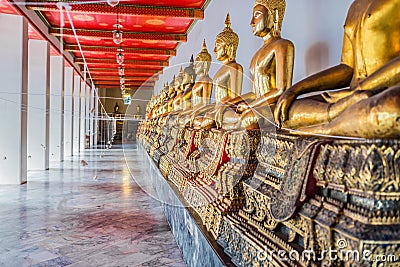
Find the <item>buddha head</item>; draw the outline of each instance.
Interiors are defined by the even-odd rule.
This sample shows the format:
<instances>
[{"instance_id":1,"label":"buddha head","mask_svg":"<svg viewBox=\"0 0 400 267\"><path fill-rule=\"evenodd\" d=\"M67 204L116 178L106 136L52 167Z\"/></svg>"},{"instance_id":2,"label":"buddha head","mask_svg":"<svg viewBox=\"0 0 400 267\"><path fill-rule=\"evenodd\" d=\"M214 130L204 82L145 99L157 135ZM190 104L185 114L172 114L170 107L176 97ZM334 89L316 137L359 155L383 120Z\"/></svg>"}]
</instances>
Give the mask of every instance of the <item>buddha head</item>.
<instances>
[{"instance_id":1,"label":"buddha head","mask_svg":"<svg viewBox=\"0 0 400 267\"><path fill-rule=\"evenodd\" d=\"M212 59L211 56L208 51L207 48L205 39L204 38L202 50L201 51L196 57L194 65L194 69L197 75L207 75L209 71Z\"/></svg>"},{"instance_id":2,"label":"buddha head","mask_svg":"<svg viewBox=\"0 0 400 267\"><path fill-rule=\"evenodd\" d=\"M239 42L239 38L237 34L231 29L231 25L229 13L228 12L225 22L225 27L223 31L217 35L215 45L214 52L216 56L217 60L222 61L226 61L226 60L230 62L235 60L236 56L236 51L238 47Z\"/></svg>"},{"instance_id":3,"label":"buddha head","mask_svg":"<svg viewBox=\"0 0 400 267\"><path fill-rule=\"evenodd\" d=\"M283 20L286 7L286 0L256 0L254 5L252 19L250 24L253 30L253 34L260 37L264 37L270 33L275 37L279 37L280 35Z\"/></svg>"},{"instance_id":4,"label":"buddha head","mask_svg":"<svg viewBox=\"0 0 400 267\"><path fill-rule=\"evenodd\" d=\"M167 97L167 92L163 90L162 91L160 95L160 97L162 101L160 102L163 102Z\"/></svg>"},{"instance_id":5,"label":"buddha head","mask_svg":"<svg viewBox=\"0 0 400 267\"><path fill-rule=\"evenodd\" d=\"M178 91L182 90L181 86L183 81L183 70L181 65L179 73L174 80L174 87L176 91Z\"/></svg>"},{"instance_id":6,"label":"buddha head","mask_svg":"<svg viewBox=\"0 0 400 267\"><path fill-rule=\"evenodd\" d=\"M172 80L169 85L169 95L170 97L174 94L175 90L174 86L175 84L175 75L174 75Z\"/></svg>"},{"instance_id":7,"label":"buddha head","mask_svg":"<svg viewBox=\"0 0 400 267\"><path fill-rule=\"evenodd\" d=\"M167 82L164 84L163 91L164 91L168 92L169 90L169 86Z\"/></svg>"},{"instance_id":8,"label":"buddha head","mask_svg":"<svg viewBox=\"0 0 400 267\"><path fill-rule=\"evenodd\" d=\"M186 67L183 72L183 79L182 84L186 85L187 84L193 84L195 80L196 76L196 74L194 68L194 63L193 54L191 57L189 66Z\"/></svg>"}]
</instances>

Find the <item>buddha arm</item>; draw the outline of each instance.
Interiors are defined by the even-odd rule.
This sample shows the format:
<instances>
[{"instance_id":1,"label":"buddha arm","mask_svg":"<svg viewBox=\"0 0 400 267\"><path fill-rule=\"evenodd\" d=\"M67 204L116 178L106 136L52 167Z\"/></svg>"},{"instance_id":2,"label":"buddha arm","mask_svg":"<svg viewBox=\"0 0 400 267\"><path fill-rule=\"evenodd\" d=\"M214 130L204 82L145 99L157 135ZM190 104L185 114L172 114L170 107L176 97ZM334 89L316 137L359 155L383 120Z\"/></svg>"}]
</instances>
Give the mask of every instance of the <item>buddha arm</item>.
<instances>
[{"instance_id":1,"label":"buddha arm","mask_svg":"<svg viewBox=\"0 0 400 267\"><path fill-rule=\"evenodd\" d=\"M311 76L299 82L287 90L294 94L296 97L302 94L326 90L338 89L349 86L353 77L354 73L354 64L353 49L353 45L347 34L344 34L342 49L341 64L322 71Z\"/></svg>"},{"instance_id":2,"label":"buddha arm","mask_svg":"<svg viewBox=\"0 0 400 267\"><path fill-rule=\"evenodd\" d=\"M292 85L292 81L294 64L294 46L291 42L287 42L277 48L279 49L276 52L276 87L263 95L251 103L249 104L250 108L255 108L265 104L269 105L277 102L282 93L288 89Z\"/></svg>"},{"instance_id":3,"label":"buddha arm","mask_svg":"<svg viewBox=\"0 0 400 267\"><path fill-rule=\"evenodd\" d=\"M230 71L230 98L234 98L241 95L243 78L243 70L241 66L240 65L236 67L238 68L231 68Z\"/></svg>"},{"instance_id":4,"label":"buddha arm","mask_svg":"<svg viewBox=\"0 0 400 267\"><path fill-rule=\"evenodd\" d=\"M192 117L193 120L196 116L197 116L204 112L206 112L214 108L215 106L215 104L207 104L209 105L205 105L198 108L194 110L191 117Z\"/></svg>"},{"instance_id":5,"label":"buddha arm","mask_svg":"<svg viewBox=\"0 0 400 267\"><path fill-rule=\"evenodd\" d=\"M279 98L283 91L278 89L274 89L270 91L269 91L259 98L258 98L249 104L249 108L255 108L264 105L264 104L269 105L275 103Z\"/></svg>"},{"instance_id":6,"label":"buddha arm","mask_svg":"<svg viewBox=\"0 0 400 267\"><path fill-rule=\"evenodd\" d=\"M307 93L320 91L327 90L339 89L344 87L349 86L353 76L353 68L345 64L338 65L311 76L299 82L284 92L280 97L277 103L275 111L275 119L280 126L282 122L287 120L288 111L291 105L296 98L300 95Z\"/></svg>"},{"instance_id":7,"label":"buddha arm","mask_svg":"<svg viewBox=\"0 0 400 267\"><path fill-rule=\"evenodd\" d=\"M243 70L241 66L240 65L236 67L238 68L230 68L229 72L230 78L230 85L229 92L228 96L227 96L220 100L220 102L216 104L216 108L218 108L235 105L240 102L244 100L242 98L240 95L242 90Z\"/></svg>"},{"instance_id":8,"label":"buddha arm","mask_svg":"<svg viewBox=\"0 0 400 267\"><path fill-rule=\"evenodd\" d=\"M236 105L241 102L245 101L247 102L252 101L256 99L256 95L252 92L250 92L243 95L239 96L238 96L232 99L233 98L227 98L223 103L223 104L231 107Z\"/></svg>"},{"instance_id":9,"label":"buddha arm","mask_svg":"<svg viewBox=\"0 0 400 267\"><path fill-rule=\"evenodd\" d=\"M206 79L206 81L202 82L202 104L205 105L209 104L211 99L211 95L213 86L212 79L207 76Z\"/></svg>"},{"instance_id":10,"label":"buddha arm","mask_svg":"<svg viewBox=\"0 0 400 267\"><path fill-rule=\"evenodd\" d=\"M357 89L362 90L371 90L394 86L400 83L400 55L390 61L382 67L369 76L360 83Z\"/></svg>"},{"instance_id":11,"label":"buddha arm","mask_svg":"<svg viewBox=\"0 0 400 267\"><path fill-rule=\"evenodd\" d=\"M349 67L350 66L343 64L338 65L313 75L299 82L293 86L288 90L296 96L308 93L327 90L339 89L344 87L349 86L353 76L353 68Z\"/></svg>"}]
</instances>

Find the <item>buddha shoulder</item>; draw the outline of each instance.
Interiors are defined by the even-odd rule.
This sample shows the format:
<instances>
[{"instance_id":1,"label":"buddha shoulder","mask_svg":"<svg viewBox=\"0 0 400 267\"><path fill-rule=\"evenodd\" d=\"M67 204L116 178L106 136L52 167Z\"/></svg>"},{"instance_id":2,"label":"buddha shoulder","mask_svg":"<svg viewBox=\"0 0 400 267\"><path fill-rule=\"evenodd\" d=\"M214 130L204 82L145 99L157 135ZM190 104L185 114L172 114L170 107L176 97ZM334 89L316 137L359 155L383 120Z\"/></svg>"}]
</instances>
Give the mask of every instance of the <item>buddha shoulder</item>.
<instances>
[{"instance_id":1,"label":"buddha shoulder","mask_svg":"<svg viewBox=\"0 0 400 267\"><path fill-rule=\"evenodd\" d=\"M377 22L383 26L389 24L393 24L394 21L398 22L400 17L398 16L400 7L400 0L356 0L351 5L347 14L346 23L345 27L353 27L360 22L360 17L364 17L366 20L362 23L370 24L370 23L374 24Z\"/></svg>"},{"instance_id":2,"label":"buddha shoulder","mask_svg":"<svg viewBox=\"0 0 400 267\"><path fill-rule=\"evenodd\" d=\"M280 49L284 51L289 51L294 50L294 44L289 40L281 38L279 38L279 39L275 41L273 45L275 50Z\"/></svg>"},{"instance_id":3,"label":"buddha shoulder","mask_svg":"<svg viewBox=\"0 0 400 267\"><path fill-rule=\"evenodd\" d=\"M389 28L393 28L393 26L398 27L400 23L400 0L391 0L383 1L379 0L379 1L375 0L371 5L367 11L366 18L367 18L366 23L366 28L370 25L371 27L381 29L379 30L385 29L389 26Z\"/></svg>"},{"instance_id":4,"label":"buddha shoulder","mask_svg":"<svg viewBox=\"0 0 400 267\"><path fill-rule=\"evenodd\" d=\"M276 57L283 57L287 58L294 57L294 49L295 49L294 45L290 40L279 38L271 43L263 46L254 56L252 60L252 64L250 65L254 66L268 62Z\"/></svg>"}]
</instances>

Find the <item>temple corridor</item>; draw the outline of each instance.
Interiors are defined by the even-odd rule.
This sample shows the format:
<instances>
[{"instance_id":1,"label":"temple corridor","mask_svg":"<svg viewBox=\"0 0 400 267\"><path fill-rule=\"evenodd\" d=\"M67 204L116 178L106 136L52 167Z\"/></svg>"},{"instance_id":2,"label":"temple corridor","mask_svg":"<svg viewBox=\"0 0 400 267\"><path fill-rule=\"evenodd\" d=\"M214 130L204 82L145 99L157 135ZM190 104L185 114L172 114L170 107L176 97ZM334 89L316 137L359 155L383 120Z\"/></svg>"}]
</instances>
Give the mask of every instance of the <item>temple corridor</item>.
<instances>
[{"instance_id":1,"label":"temple corridor","mask_svg":"<svg viewBox=\"0 0 400 267\"><path fill-rule=\"evenodd\" d=\"M185 266L181 253L176 244L159 202L144 193L133 180L126 165L124 155L128 155L131 167L138 166L133 171L135 176L144 173L141 156L134 150L110 149L104 153L99 150L87 150L78 156L67 157L64 162L51 162L49 171L28 172L28 183L23 185L3 185L0 189L0 215L1 219L0 236L0 266ZM82 159L88 164L83 167Z\"/></svg>"}]
</instances>

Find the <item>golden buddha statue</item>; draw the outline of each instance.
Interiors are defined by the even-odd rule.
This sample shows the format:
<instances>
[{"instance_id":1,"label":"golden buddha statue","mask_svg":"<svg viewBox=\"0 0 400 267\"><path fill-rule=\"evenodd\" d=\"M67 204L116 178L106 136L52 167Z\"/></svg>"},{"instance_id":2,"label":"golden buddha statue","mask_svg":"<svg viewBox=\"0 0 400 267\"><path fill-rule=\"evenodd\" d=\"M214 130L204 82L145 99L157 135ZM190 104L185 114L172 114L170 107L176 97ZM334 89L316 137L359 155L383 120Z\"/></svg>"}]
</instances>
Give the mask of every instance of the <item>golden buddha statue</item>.
<instances>
[{"instance_id":1,"label":"golden buddha statue","mask_svg":"<svg viewBox=\"0 0 400 267\"><path fill-rule=\"evenodd\" d=\"M179 112L178 116L177 121L180 126L184 126L188 121L189 119L188 114L192 112L192 90L194 86L196 77L196 73L194 67L194 63L193 54L191 57L189 66L186 67L183 72L184 72L182 85L184 89L184 91L182 95L182 108Z\"/></svg>"},{"instance_id":2,"label":"golden buddha statue","mask_svg":"<svg viewBox=\"0 0 400 267\"><path fill-rule=\"evenodd\" d=\"M200 126L202 128L209 128L214 126L216 120L217 110L224 105L241 94L243 75L243 69L241 65L236 62L236 53L239 42L239 37L231 28L231 23L229 13L226 18L224 30L217 35L214 50L217 60L221 61L223 64L213 77L216 103L204 106L193 113L192 118L192 124L196 128ZM207 113L203 116L197 116L204 112Z\"/></svg>"},{"instance_id":3,"label":"golden buddha statue","mask_svg":"<svg viewBox=\"0 0 400 267\"><path fill-rule=\"evenodd\" d=\"M179 115L181 117L180 122L181 125L184 125L188 123L190 119L189 115L193 114L200 108L210 103L213 84L211 79L208 74L211 64L212 59L207 49L205 40L204 39L202 49L200 53L196 57L193 67L195 73L198 77L198 79L192 88L190 93L191 97L191 108L187 110Z\"/></svg>"},{"instance_id":4,"label":"golden buddha statue","mask_svg":"<svg viewBox=\"0 0 400 267\"><path fill-rule=\"evenodd\" d=\"M168 109L167 107L168 113L171 113L173 110L173 99L175 98L176 94L175 87L174 89L175 79L176 79L175 75L174 75L172 80L169 85L168 98Z\"/></svg>"},{"instance_id":5,"label":"golden buddha statue","mask_svg":"<svg viewBox=\"0 0 400 267\"><path fill-rule=\"evenodd\" d=\"M196 57L194 68L195 71L198 76L198 80L193 87L192 92L192 104L193 108L197 108L206 105L210 103L213 84L211 79L208 74L211 64L212 59L207 49L206 42L204 39L202 49L200 53Z\"/></svg>"},{"instance_id":6,"label":"golden buddha statue","mask_svg":"<svg viewBox=\"0 0 400 267\"><path fill-rule=\"evenodd\" d=\"M187 68L183 69L181 65L179 74L175 80L176 81L175 85L176 95L173 101L173 111L169 115L175 118L171 121L174 125L177 121L175 120L178 119L182 112L181 110L190 109L190 105L191 89L193 86L195 77L195 73L193 67L193 56L191 62ZM176 119L175 116L179 116Z\"/></svg>"},{"instance_id":7,"label":"golden buddha statue","mask_svg":"<svg viewBox=\"0 0 400 267\"><path fill-rule=\"evenodd\" d=\"M168 99L167 91L165 91L165 87L164 86L163 90L160 91L158 96L159 100L158 98L159 106L159 115L163 115L166 111L166 107L165 105L167 97Z\"/></svg>"},{"instance_id":8,"label":"golden buddha statue","mask_svg":"<svg viewBox=\"0 0 400 267\"><path fill-rule=\"evenodd\" d=\"M294 46L291 41L281 38L281 29L286 7L286 0L256 0L254 5L252 17L250 24L254 35L263 38L264 42L263 46L256 52L252 59L250 66L253 81L252 92L236 98L230 101L231 106L237 105L236 111L231 108L228 110L220 109L218 118L222 119L217 123L225 129L254 129L259 127L259 121L261 117L268 118L273 121L272 113L267 106L271 106L275 104L282 93L291 86L293 73L294 61Z\"/></svg>"},{"instance_id":9,"label":"golden buddha statue","mask_svg":"<svg viewBox=\"0 0 400 267\"><path fill-rule=\"evenodd\" d=\"M174 87L176 94L176 95L172 101L173 101L173 112L179 111L181 108L183 100L182 98L183 94L183 89L182 85L183 79L183 70L181 65L179 73L176 77L174 81Z\"/></svg>"},{"instance_id":10,"label":"golden buddha statue","mask_svg":"<svg viewBox=\"0 0 400 267\"><path fill-rule=\"evenodd\" d=\"M400 88L394 86L400 84L400 16L398 16L400 8L400 0L383 1L379 0L356 0L352 4L348 12L345 24L341 64L313 75L301 81L290 88L280 97L275 112L275 119L278 125L291 128L310 133L373 138L398 137L400 133ZM296 99L299 95L324 90L328 91L318 96L301 99ZM349 87L344 90L329 92L335 89L339 89Z\"/></svg>"},{"instance_id":11,"label":"golden buddha statue","mask_svg":"<svg viewBox=\"0 0 400 267\"><path fill-rule=\"evenodd\" d=\"M183 80L182 85L184 90L183 94L183 98L182 111L186 111L190 109L192 104L192 91L195 81L196 77L196 73L194 69L194 63L193 54L191 57L189 66L186 67L183 72Z\"/></svg>"}]
</instances>

